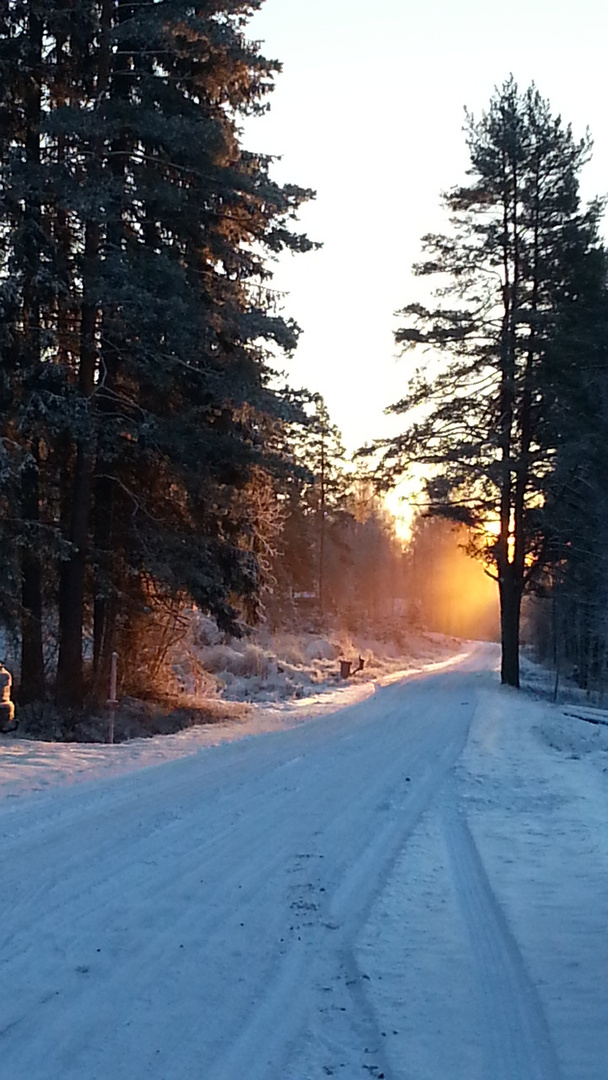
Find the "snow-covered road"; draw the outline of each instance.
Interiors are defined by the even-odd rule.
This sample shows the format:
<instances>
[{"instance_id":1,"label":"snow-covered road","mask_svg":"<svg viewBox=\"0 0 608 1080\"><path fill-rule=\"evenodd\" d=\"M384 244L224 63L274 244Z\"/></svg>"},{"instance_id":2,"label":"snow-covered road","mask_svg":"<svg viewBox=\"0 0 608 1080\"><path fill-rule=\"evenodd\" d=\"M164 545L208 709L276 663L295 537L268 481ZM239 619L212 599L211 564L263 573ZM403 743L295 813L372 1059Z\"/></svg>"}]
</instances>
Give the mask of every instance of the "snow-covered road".
<instances>
[{"instance_id":1,"label":"snow-covered road","mask_svg":"<svg viewBox=\"0 0 608 1080\"><path fill-rule=\"evenodd\" d=\"M0 928L0 1077L5 1080L312 1080L328 1077L404 1080L605 1080L608 1057L608 786L606 780L608 729L575 730L576 757L564 746L569 724L558 712L497 687L495 646L480 646L453 668L382 687L365 701L289 730L207 748L194 755L124 775L0 802L2 865Z\"/></svg>"}]
</instances>

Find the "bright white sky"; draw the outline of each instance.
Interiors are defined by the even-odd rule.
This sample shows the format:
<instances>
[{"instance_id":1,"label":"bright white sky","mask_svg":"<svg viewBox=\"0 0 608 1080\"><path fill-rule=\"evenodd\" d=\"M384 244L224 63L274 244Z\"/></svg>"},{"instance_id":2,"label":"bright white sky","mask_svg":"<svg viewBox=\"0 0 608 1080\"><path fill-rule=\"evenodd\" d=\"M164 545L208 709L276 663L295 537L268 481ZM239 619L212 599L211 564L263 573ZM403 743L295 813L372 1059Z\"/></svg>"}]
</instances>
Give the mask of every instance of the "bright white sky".
<instances>
[{"instance_id":1,"label":"bright white sky","mask_svg":"<svg viewBox=\"0 0 608 1080\"><path fill-rule=\"evenodd\" d=\"M522 88L533 81L580 137L588 125L595 140L594 158L583 174L582 192L586 198L608 192L608 76L607 72L608 4L603 0L510 0L506 5L483 0L268 0L249 24L248 36L263 41L264 54L283 63L269 114L246 125L245 146L283 156L273 173L277 179L316 189L318 199L303 210L300 221L309 235L325 245L319 253L282 259L276 270L275 287L289 291L284 308L304 330L297 353L289 368L290 382L322 393L350 451L370 439L398 430L399 419L384 417L383 408L403 395L409 359L396 360L393 311L420 295L421 283L412 278L409 267L418 257L420 236L441 225L439 193L462 180L468 160L462 130L464 105L478 115L486 106L496 85L513 73Z\"/></svg>"}]
</instances>

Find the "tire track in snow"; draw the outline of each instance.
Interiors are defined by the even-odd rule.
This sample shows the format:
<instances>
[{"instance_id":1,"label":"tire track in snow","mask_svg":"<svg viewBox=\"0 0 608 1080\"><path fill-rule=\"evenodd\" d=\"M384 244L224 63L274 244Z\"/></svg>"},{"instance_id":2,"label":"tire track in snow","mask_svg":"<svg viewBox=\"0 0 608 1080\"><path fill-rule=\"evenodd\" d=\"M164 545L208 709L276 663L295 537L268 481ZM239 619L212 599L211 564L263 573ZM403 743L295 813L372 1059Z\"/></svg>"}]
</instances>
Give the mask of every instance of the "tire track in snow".
<instances>
[{"instance_id":1,"label":"tire track in snow","mask_svg":"<svg viewBox=\"0 0 608 1080\"><path fill-rule=\"evenodd\" d=\"M90 1036L93 1042L100 1018L110 1018L124 981L132 987L134 1004L148 996L152 970L162 974L177 959L172 945L177 935L192 940L192 921L196 918L196 942L203 942L202 957L241 927L243 911L256 904L260 895L282 869L292 836L292 804L301 796L285 784L285 761L263 778L259 793L248 786L228 799L219 799L235 819L232 824L208 823L196 798L190 813L163 812L162 791L153 790L151 800L136 798L123 806L117 835L113 833L111 815L97 843L73 851L61 832L47 854L47 872L56 874L26 903L14 905L3 927L6 934L2 956L4 971L31 966L33 952L44 992L31 996L25 1005L15 982L13 999L4 1005L11 1018L2 1028L6 1031L33 1016L44 998L45 1018L55 1046L75 1044L87 1028L87 1018L97 1013ZM126 927L120 938L132 947L134 915L123 907L122 894L138 897L137 923L153 917L167 895L173 907L165 929L156 932L139 959L123 956L119 946L116 967L101 976L104 1004L91 1011L90 995L99 995L100 987L75 976L70 1018L75 1035L64 1035L65 996L51 989L65 976L66 957L48 946L57 937L61 945L73 938L83 941L80 950L86 957L91 941L105 943L108 926ZM21 1076L47 1075L48 1061L36 1056L40 1048L34 1043L29 1054L26 1044L20 1050L25 1063ZM138 837L132 823L124 827L124 812L144 815L154 805L153 832ZM176 902L176 881L180 896L201 897L196 909ZM332 762L324 759L317 770L322 777L329 777ZM197 889L202 874L208 881L219 870L218 877L205 890ZM64 907L72 911L69 927L61 917ZM265 929L271 931L274 911L271 907ZM277 817L277 798L287 811ZM61 860L63 872L57 877L57 860ZM181 797L187 801L193 793L182 792ZM169 791L175 795L175 781ZM212 836L203 834L210 827Z\"/></svg>"},{"instance_id":2,"label":"tire track in snow","mask_svg":"<svg viewBox=\"0 0 608 1080\"><path fill-rule=\"evenodd\" d=\"M61 912L67 900L65 883L69 881L69 902L74 914L81 906L80 922L89 921L91 906L111 913L120 906L114 878L126 884L137 874L141 892L162 896L175 879L177 865L183 882L197 881L204 866L213 866L219 858L233 862L235 874L244 876L266 854L275 852L282 834L291 835L294 820L301 814L300 797L288 774L294 763L273 749L268 770L256 784L240 783L242 768L237 769L237 786L231 772L229 796L226 792L225 769L218 785L205 774L203 785L189 758L149 772L147 779L155 782L144 785L140 774L127 795L115 781L101 782L95 795L82 791L84 807L76 797L82 792L71 790L67 800L75 804L73 816L62 812L47 824L34 818L34 835L46 828L48 835L33 844L22 845L23 825L19 831L20 838L3 850L3 888L25 928L41 919L52 925L54 913ZM317 781L329 793L334 763L324 754L315 765ZM0 953L5 957L15 945L11 921L0 928L7 935L0 939ZM196 866L185 870L179 862L183 854L196 855ZM26 871L35 859L37 867L36 882L32 882ZM109 813L107 803L108 789L116 796ZM66 845L66 833L72 829L75 842ZM248 820L255 821L255 829L242 828ZM277 815L277 801L282 801L284 813ZM230 882L219 882L219 889ZM61 876L56 872L61 863Z\"/></svg>"},{"instance_id":3,"label":"tire track in snow","mask_svg":"<svg viewBox=\"0 0 608 1080\"><path fill-rule=\"evenodd\" d=\"M360 829L353 829L352 815L342 814L328 824L316 843L319 850L343 854L339 874L313 916L300 929L300 937L287 952L258 1008L254 1009L226 1055L215 1061L209 1073L217 1080L236 1080L245 1075L251 1080L272 1080L279 1075L301 1080L302 1063L297 1051L294 1063L291 1058L308 1018L310 1029L300 1053L313 1054L316 1063L325 1055L324 1074L347 1064L358 1070L367 1069L369 1076L393 1077L383 1046L385 1033L365 990L367 975L359 969L355 954L358 935L411 831L440 789L447 774L464 747L472 708L469 704L446 739L446 729L438 727L424 754L409 756L408 767L414 773L422 769L413 788L404 786L404 761L395 745L385 772L375 780L357 815ZM381 795L394 795L403 788L402 800L388 821L379 828L377 818L372 816L374 827L368 832L370 810ZM328 1004L320 1010L316 1004L325 990ZM356 836L359 840L355 851L351 850ZM266 1048L260 1058L259 1046ZM252 1050L258 1048L257 1060Z\"/></svg>"},{"instance_id":4,"label":"tire track in snow","mask_svg":"<svg viewBox=\"0 0 608 1080\"><path fill-rule=\"evenodd\" d=\"M528 974L520 951L493 891L464 813L451 796L444 804L443 815L456 893L468 928L474 960L478 971L486 1058L485 1075L493 1080L559 1080L560 1070L547 1023L537 991Z\"/></svg>"},{"instance_id":5,"label":"tire track in snow","mask_svg":"<svg viewBox=\"0 0 608 1080\"><path fill-rule=\"evenodd\" d=\"M340 946L340 961L345 974L345 986L350 999L345 1011L351 1030L355 1025L360 1031L359 1044L364 1056L369 1055L364 1065L370 1076L394 1077L395 1073L384 1050L385 1025L375 1010L367 990L369 983L367 974L361 970L356 953L358 937L409 836L442 789L450 770L464 748L473 708L467 704L467 713L463 715L447 742L443 732L440 746L436 748L436 756L423 781L412 790L397 819L380 832L342 882L331 904L332 915L343 922Z\"/></svg>"}]
</instances>

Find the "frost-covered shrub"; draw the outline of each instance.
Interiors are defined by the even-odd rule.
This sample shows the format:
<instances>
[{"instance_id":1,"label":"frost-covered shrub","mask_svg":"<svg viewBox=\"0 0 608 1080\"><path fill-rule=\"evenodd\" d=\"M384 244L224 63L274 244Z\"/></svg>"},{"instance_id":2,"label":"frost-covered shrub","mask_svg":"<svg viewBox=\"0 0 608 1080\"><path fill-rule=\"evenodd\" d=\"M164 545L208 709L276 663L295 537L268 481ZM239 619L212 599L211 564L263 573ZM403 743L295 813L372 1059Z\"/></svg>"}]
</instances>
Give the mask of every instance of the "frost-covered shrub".
<instances>
[{"instance_id":1,"label":"frost-covered shrub","mask_svg":"<svg viewBox=\"0 0 608 1080\"><path fill-rule=\"evenodd\" d=\"M269 675L273 667L271 659L260 647L249 644L245 647L242 657L241 675L245 677L258 676L265 678Z\"/></svg>"},{"instance_id":2,"label":"frost-covered shrub","mask_svg":"<svg viewBox=\"0 0 608 1080\"><path fill-rule=\"evenodd\" d=\"M193 615L192 638L195 646L202 648L208 646L217 644L220 640L221 636L216 624L213 620L197 612Z\"/></svg>"},{"instance_id":3,"label":"frost-covered shrub","mask_svg":"<svg viewBox=\"0 0 608 1080\"><path fill-rule=\"evenodd\" d=\"M305 652L301 638L284 635L277 635L274 640L274 648L277 656L288 665L297 666L303 665L306 661L306 657Z\"/></svg>"},{"instance_id":4,"label":"frost-covered shrub","mask_svg":"<svg viewBox=\"0 0 608 1080\"><path fill-rule=\"evenodd\" d=\"M305 650L306 656L308 660L314 660L318 659L332 661L337 659L340 651L337 647L326 639L316 638L306 644Z\"/></svg>"},{"instance_id":5,"label":"frost-covered shrub","mask_svg":"<svg viewBox=\"0 0 608 1080\"><path fill-rule=\"evenodd\" d=\"M240 677L266 676L271 669L271 660L264 651L256 645L248 644L241 650L227 645L217 644L200 650L200 660L206 670L216 674L228 672L235 676Z\"/></svg>"}]
</instances>

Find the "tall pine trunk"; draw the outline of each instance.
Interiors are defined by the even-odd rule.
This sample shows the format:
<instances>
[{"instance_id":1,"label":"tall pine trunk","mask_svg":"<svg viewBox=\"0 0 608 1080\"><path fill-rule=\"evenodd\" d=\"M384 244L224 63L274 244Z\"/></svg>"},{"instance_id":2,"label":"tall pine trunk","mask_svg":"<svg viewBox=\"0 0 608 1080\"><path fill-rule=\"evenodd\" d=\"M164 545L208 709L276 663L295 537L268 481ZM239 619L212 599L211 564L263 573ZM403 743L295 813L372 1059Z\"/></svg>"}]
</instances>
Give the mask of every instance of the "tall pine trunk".
<instances>
[{"instance_id":1,"label":"tall pine trunk","mask_svg":"<svg viewBox=\"0 0 608 1080\"><path fill-rule=\"evenodd\" d=\"M519 688L519 636L522 584L517 553L521 538L515 505L516 501L513 478L513 466L516 392L516 332L520 287L519 229L518 210L518 172L516 159L508 144L503 146L501 167L503 234L502 245L503 288L503 313L499 346L500 350L500 440L501 462L500 497L500 532L496 547L496 559L498 572L501 626L501 683Z\"/></svg>"},{"instance_id":2,"label":"tall pine trunk","mask_svg":"<svg viewBox=\"0 0 608 1080\"><path fill-rule=\"evenodd\" d=\"M520 682L519 646L520 633L521 589L510 565L499 583L501 634L501 682L512 687L519 688Z\"/></svg>"},{"instance_id":3,"label":"tall pine trunk","mask_svg":"<svg viewBox=\"0 0 608 1080\"><path fill-rule=\"evenodd\" d=\"M42 573L41 562L38 552L39 526L39 467L37 442L32 442L27 460L22 470L21 487L21 506L24 525L31 529L31 541L23 548L21 571L22 578L21 591L22 608L21 623L21 666L19 699L23 704L42 699L45 692L42 617L43 613L42 596Z\"/></svg>"},{"instance_id":4,"label":"tall pine trunk","mask_svg":"<svg viewBox=\"0 0 608 1080\"><path fill-rule=\"evenodd\" d=\"M78 437L71 489L69 535L72 551L69 558L61 564L59 598L59 652L56 691L56 700L59 705L80 705L83 697L83 663L82 648L85 596L85 586L92 487L93 456L92 437L90 431ZM83 272L84 282L80 342L79 391L83 398L90 402L94 389L96 350L97 307L89 298L92 278L95 272L99 249L99 226L89 222L86 230L84 268Z\"/></svg>"},{"instance_id":5,"label":"tall pine trunk","mask_svg":"<svg viewBox=\"0 0 608 1080\"><path fill-rule=\"evenodd\" d=\"M94 484L94 538L97 564L94 591L93 657L94 675L94 692L96 697L103 699L106 693L110 669L111 654L115 646L117 610L115 592L117 586L114 570L114 561L112 557L114 508L114 484L111 478L98 472Z\"/></svg>"},{"instance_id":6,"label":"tall pine trunk","mask_svg":"<svg viewBox=\"0 0 608 1080\"><path fill-rule=\"evenodd\" d=\"M120 542L115 522L116 483L111 474L117 466L113 448L109 461L100 448L95 465L94 486L94 540L97 564L94 585L93 665L94 669L94 693L102 699L107 689L112 652L116 645L117 597L118 583L116 549ZM121 345L118 327L121 313L119 308L107 304L102 316L102 358L103 378L98 389L98 420L102 426L104 414L114 414L121 357ZM123 206L126 160L131 141L126 131L122 129L112 141L108 165L114 193L113 203L107 222L107 252L119 266L124 254L124 237ZM124 38L120 50L113 59L111 73L108 65L107 85L111 102L127 102L131 91L129 41ZM112 18L118 27L132 16L132 6L125 0L120 0L115 4L105 0L102 11L106 32L110 30Z\"/></svg>"},{"instance_id":7,"label":"tall pine trunk","mask_svg":"<svg viewBox=\"0 0 608 1080\"><path fill-rule=\"evenodd\" d=\"M26 383L34 391L41 363L41 310L38 294L38 278L40 265L41 202L39 193L40 183L41 64L43 25L36 5L32 4L29 11L28 34L28 59L30 75L25 102L26 125L25 138L25 156L30 178L30 188L24 209L24 247L25 263L23 283L23 318L24 354L28 375ZM42 624L42 571L40 548L39 439L31 438L25 449L25 459L21 476L21 510L27 541L22 550L21 569L21 641L22 645L21 662L20 701L29 702L43 698L45 689Z\"/></svg>"},{"instance_id":8,"label":"tall pine trunk","mask_svg":"<svg viewBox=\"0 0 608 1080\"><path fill-rule=\"evenodd\" d=\"M88 404L88 430L78 433L71 488L68 535L72 548L70 558L61 564L59 599L59 651L56 696L59 705L80 705L83 697L83 637L90 522L92 510L94 458L94 419L91 408L94 391L97 359L97 336L99 320L98 291L100 272L101 227L98 220L89 219L86 223L82 274L83 282L80 327L80 350L78 374L78 392ZM110 33L114 0L103 0L100 17L100 34L95 60L97 66L96 97L102 103L108 91L110 76ZM102 136L93 138L91 171L102 199L104 146ZM92 57L95 47L90 43Z\"/></svg>"},{"instance_id":9,"label":"tall pine trunk","mask_svg":"<svg viewBox=\"0 0 608 1080\"><path fill-rule=\"evenodd\" d=\"M91 486L91 454L87 446L82 443L78 445L73 475L70 535L73 550L68 560L62 563L60 574L59 601L59 652L56 689L57 704L78 706L82 701L83 690L82 649L85 590Z\"/></svg>"}]
</instances>

